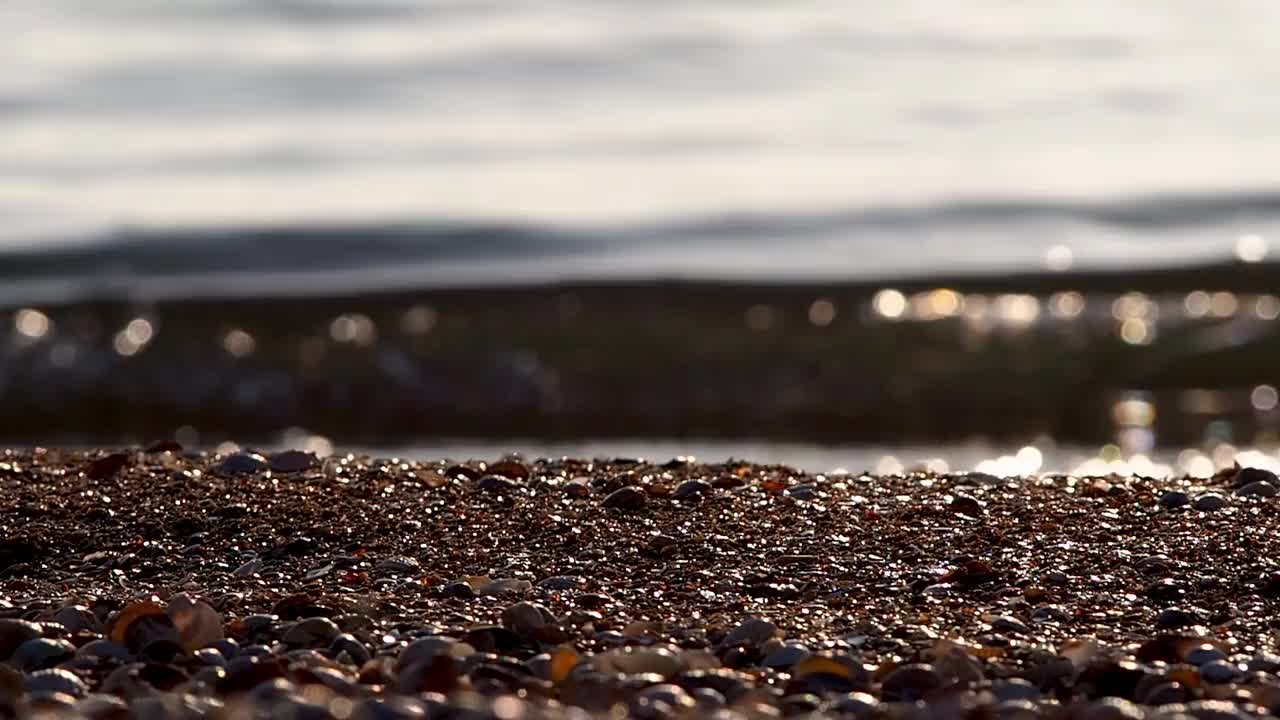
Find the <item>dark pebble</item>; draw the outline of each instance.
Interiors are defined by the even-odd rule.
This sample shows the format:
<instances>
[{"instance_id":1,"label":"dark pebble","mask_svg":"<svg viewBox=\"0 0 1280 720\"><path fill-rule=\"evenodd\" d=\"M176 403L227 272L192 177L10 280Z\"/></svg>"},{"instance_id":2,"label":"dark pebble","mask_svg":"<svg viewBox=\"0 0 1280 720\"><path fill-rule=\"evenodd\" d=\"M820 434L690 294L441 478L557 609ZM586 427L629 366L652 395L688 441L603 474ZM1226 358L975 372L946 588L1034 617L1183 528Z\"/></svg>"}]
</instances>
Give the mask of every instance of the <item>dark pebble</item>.
<instances>
[{"instance_id":1,"label":"dark pebble","mask_svg":"<svg viewBox=\"0 0 1280 720\"><path fill-rule=\"evenodd\" d=\"M1226 498L1219 494L1215 493L1207 493L1196 498L1194 504L1194 508L1199 511L1208 512L1216 511L1225 508L1228 504Z\"/></svg>"},{"instance_id":2,"label":"dark pebble","mask_svg":"<svg viewBox=\"0 0 1280 720\"><path fill-rule=\"evenodd\" d=\"M65 669L46 669L33 672L27 675L26 682L26 687L29 692L35 693L39 692L64 693L76 698L82 698L86 696L89 690L88 686L79 676Z\"/></svg>"},{"instance_id":3,"label":"dark pebble","mask_svg":"<svg viewBox=\"0 0 1280 720\"><path fill-rule=\"evenodd\" d=\"M309 470L318 464L318 458L312 453L294 450L277 453L271 457L269 465L271 470L276 473L295 473Z\"/></svg>"},{"instance_id":4,"label":"dark pebble","mask_svg":"<svg viewBox=\"0 0 1280 720\"><path fill-rule=\"evenodd\" d=\"M479 490L497 493L514 491L520 487L519 483L509 478L498 475L491 474L482 476L476 483L476 486Z\"/></svg>"},{"instance_id":5,"label":"dark pebble","mask_svg":"<svg viewBox=\"0 0 1280 720\"><path fill-rule=\"evenodd\" d=\"M42 628L39 624L29 621L11 618L0 619L0 658L7 660L19 646L27 642L41 637L43 632Z\"/></svg>"},{"instance_id":6,"label":"dark pebble","mask_svg":"<svg viewBox=\"0 0 1280 720\"><path fill-rule=\"evenodd\" d=\"M130 455L123 453L112 453L91 462L85 469L85 476L93 480L105 479L113 476L131 462Z\"/></svg>"},{"instance_id":7,"label":"dark pebble","mask_svg":"<svg viewBox=\"0 0 1280 720\"><path fill-rule=\"evenodd\" d=\"M1266 498L1275 497L1280 491L1275 483L1264 481L1258 481L1240 487L1236 489L1235 493L1240 496L1245 497L1264 497Z\"/></svg>"},{"instance_id":8,"label":"dark pebble","mask_svg":"<svg viewBox=\"0 0 1280 720\"><path fill-rule=\"evenodd\" d=\"M972 517L978 517L982 515L984 511L984 507L982 503L975 498L965 495L955 495L948 504L948 508L953 512Z\"/></svg>"},{"instance_id":9,"label":"dark pebble","mask_svg":"<svg viewBox=\"0 0 1280 720\"><path fill-rule=\"evenodd\" d=\"M76 652L76 647L66 640L59 640L44 638L37 638L26 642L15 649L9 661L15 666L25 671L31 671L52 668L75 656Z\"/></svg>"},{"instance_id":10,"label":"dark pebble","mask_svg":"<svg viewBox=\"0 0 1280 720\"><path fill-rule=\"evenodd\" d=\"M441 593L446 597L465 599L472 599L478 596L476 591L470 584L463 582L454 582L446 585L441 589Z\"/></svg>"},{"instance_id":11,"label":"dark pebble","mask_svg":"<svg viewBox=\"0 0 1280 720\"><path fill-rule=\"evenodd\" d=\"M268 465L263 456L247 453L236 453L226 457L217 467L218 472L224 475L254 474L267 469Z\"/></svg>"},{"instance_id":12,"label":"dark pebble","mask_svg":"<svg viewBox=\"0 0 1280 720\"><path fill-rule=\"evenodd\" d=\"M345 652L355 666L361 666L372 658L368 648L354 636L348 633L343 633L334 638L330 646L330 650L336 656Z\"/></svg>"},{"instance_id":13,"label":"dark pebble","mask_svg":"<svg viewBox=\"0 0 1280 720\"><path fill-rule=\"evenodd\" d=\"M1223 660L1216 660L1203 664L1199 669L1200 675L1206 682L1214 684L1221 684L1230 682L1236 679L1240 674L1239 669L1234 665Z\"/></svg>"},{"instance_id":14,"label":"dark pebble","mask_svg":"<svg viewBox=\"0 0 1280 720\"><path fill-rule=\"evenodd\" d=\"M637 509L643 507L647 502L646 494L641 490L632 486L624 486L608 495L601 504L606 508L627 509Z\"/></svg>"},{"instance_id":15,"label":"dark pebble","mask_svg":"<svg viewBox=\"0 0 1280 720\"><path fill-rule=\"evenodd\" d=\"M712 487L707 483L700 480L686 480L678 485L672 494L672 498L677 500L692 499L699 499Z\"/></svg>"},{"instance_id":16,"label":"dark pebble","mask_svg":"<svg viewBox=\"0 0 1280 720\"><path fill-rule=\"evenodd\" d=\"M908 664L895 669L883 680L882 693L886 700L905 702L915 702L923 699L931 692L942 686L942 679L931 665L923 664Z\"/></svg>"},{"instance_id":17,"label":"dark pebble","mask_svg":"<svg viewBox=\"0 0 1280 720\"><path fill-rule=\"evenodd\" d=\"M1166 628L1186 627L1200 623L1202 619L1197 613L1179 608L1169 608L1160 612L1156 619L1156 623L1159 627Z\"/></svg>"},{"instance_id":18,"label":"dark pebble","mask_svg":"<svg viewBox=\"0 0 1280 720\"><path fill-rule=\"evenodd\" d=\"M1232 481L1232 485L1237 488L1241 488L1257 482L1265 482L1274 485L1280 485L1280 480L1274 472L1261 468L1245 467L1239 469L1235 474Z\"/></svg>"}]
</instances>

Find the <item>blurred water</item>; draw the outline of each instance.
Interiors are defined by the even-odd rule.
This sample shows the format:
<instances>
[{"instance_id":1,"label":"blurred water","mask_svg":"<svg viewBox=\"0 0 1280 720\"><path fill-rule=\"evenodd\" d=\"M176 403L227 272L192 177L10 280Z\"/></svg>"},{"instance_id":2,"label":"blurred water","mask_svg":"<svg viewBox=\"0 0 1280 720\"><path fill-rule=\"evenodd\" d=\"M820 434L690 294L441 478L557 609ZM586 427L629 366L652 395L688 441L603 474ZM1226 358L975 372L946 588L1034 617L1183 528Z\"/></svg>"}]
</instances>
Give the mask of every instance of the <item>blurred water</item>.
<instances>
[{"instance_id":1,"label":"blurred water","mask_svg":"<svg viewBox=\"0 0 1280 720\"><path fill-rule=\"evenodd\" d=\"M1280 451L1275 448L1238 448L1224 443L1202 448L1160 448L1148 453L1124 454L1114 447L1092 448L1073 445L1059 445L1047 439L1025 446L1002 446L979 443L920 445L833 445L693 439L639 439L591 440L558 443L526 440L454 440L397 447L338 447L337 452L384 458L467 461L482 460L492 462L513 453L526 457L621 458L637 458L659 463L677 457L692 457L707 464L736 460L764 464L780 464L810 472L838 471L889 475L926 470L936 472L981 472L1002 478L1061 473L1085 476L1195 477L1204 478L1237 464L1280 472ZM303 433L285 439L273 449L300 449L326 456L336 451L328 439ZM230 443L215 448L220 452L234 452L240 446Z\"/></svg>"},{"instance_id":2,"label":"blurred water","mask_svg":"<svg viewBox=\"0 0 1280 720\"><path fill-rule=\"evenodd\" d=\"M201 276L207 286L226 287L226 275L262 274L254 290L341 282L368 285L454 279L470 282L651 275L783 277L857 276L1040 266L1048 247L1065 243L1078 267L1157 264L1228 257L1239 234L1280 230L1275 169L1280 159L1280 56L1273 38L1280 6L1268 0L1049 3L978 0L954 7L921 0L836 2L484 0L10 0L0 5L0 66L0 263L0 273L81 283L107 261L182 294ZM30 258L70 243L113 240L117 248L38 263ZM411 233L377 237L367 229L412 220ZM258 223L285 230L246 238L237 228ZM328 234L316 230L337 222L355 223ZM171 227L203 229L174 236Z\"/></svg>"}]
</instances>

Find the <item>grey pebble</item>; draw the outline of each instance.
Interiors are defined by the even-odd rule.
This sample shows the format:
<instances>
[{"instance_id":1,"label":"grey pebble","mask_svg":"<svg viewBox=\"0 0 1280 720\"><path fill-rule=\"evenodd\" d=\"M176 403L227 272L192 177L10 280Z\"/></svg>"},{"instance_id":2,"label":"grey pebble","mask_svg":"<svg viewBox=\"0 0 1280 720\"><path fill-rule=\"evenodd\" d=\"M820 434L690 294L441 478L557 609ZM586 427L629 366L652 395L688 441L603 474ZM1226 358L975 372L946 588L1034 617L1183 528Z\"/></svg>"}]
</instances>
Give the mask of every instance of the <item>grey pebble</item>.
<instances>
[{"instance_id":1,"label":"grey pebble","mask_svg":"<svg viewBox=\"0 0 1280 720\"><path fill-rule=\"evenodd\" d=\"M347 654L353 664L362 666L371 659L371 654L367 647L354 636L348 633L344 633L335 637L330 646L330 650L336 655Z\"/></svg>"},{"instance_id":2,"label":"grey pebble","mask_svg":"<svg viewBox=\"0 0 1280 720\"><path fill-rule=\"evenodd\" d=\"M777 626L770 621L758 618L749 618L741 623L726 635L721 644L725 646L730 646L743 644L750 645L760 645L774 636L777 631Z\"/></svg>"},{"instance_id":3,"label":"grey pebble","mask_svg":"<svg viewBox=\"0 0 1280 720\"><path fill-rule=\"evenodd\" d=\"M283 642L289 645L307 647L327 646L340 634L340 630L334 622L328 618L322 617L313 617L298 621L285 632L282 638Z\"/></svg>"},{"instance_id":4,"label":"grey pebble","mask_svg":"<svg viewBox=\"0 0 1280 720\"><path fill-rule=\"evenodd\" d=\"M811 655L809 648L799 643L788 642L767 655L761 663L763 667L775 669L784 669L792 666Z\"/></svg>"}]
</instances>

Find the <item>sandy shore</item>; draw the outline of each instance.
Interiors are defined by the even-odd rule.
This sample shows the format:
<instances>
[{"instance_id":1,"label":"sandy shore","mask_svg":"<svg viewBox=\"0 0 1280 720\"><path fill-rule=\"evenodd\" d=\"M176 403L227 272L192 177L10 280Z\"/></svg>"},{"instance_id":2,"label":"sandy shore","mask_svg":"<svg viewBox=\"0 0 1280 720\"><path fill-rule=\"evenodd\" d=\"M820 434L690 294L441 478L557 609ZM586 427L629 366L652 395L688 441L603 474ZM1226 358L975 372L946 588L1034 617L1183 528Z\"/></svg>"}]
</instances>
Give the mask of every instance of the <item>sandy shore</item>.
<instances>
[{"instance_id":1,"label":"sandy shore","mask_svg":"<svg viewBox=\"0 0 1280 720\"><path fill-rule=\"evenodd\" d=\"M153 452L7 452L0 457L0 623L0 692L7 707L114 717L128 706L155 717L216 716L230 708L297 717L416 717L452 709L500 717L562 715L568 707L649 717L823 713L855 716L1061 717L1065 708L1088 708L1081 717L1232 717L1280 706L1273 621L1280 595L1275 477L1257 470L1193 483L1124 478L808 475L780 466L625 460L511 460L453 466L356 457L320 461L300 453L214 457L155 447Z\"/></svg>"}]
</instances>

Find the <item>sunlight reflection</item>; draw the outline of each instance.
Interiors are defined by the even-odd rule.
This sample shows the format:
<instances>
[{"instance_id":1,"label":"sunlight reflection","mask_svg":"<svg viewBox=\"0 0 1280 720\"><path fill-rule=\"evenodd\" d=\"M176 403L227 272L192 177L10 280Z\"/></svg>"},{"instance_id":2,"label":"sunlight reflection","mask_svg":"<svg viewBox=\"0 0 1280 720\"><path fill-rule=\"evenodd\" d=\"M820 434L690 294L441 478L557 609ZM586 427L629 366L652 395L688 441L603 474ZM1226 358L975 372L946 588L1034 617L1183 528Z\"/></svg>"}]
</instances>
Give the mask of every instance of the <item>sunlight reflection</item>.
<instances>
[{"instance_id":1,"label":"sunlight reflection","mask_svg":"<svg viewBox=\"0 0 1280 720\"><path fill-rule=\"evenodd\" d=\"M1235 251L1237 258L1243 263L1258 263L1265 259L1268 252L1268 244L1265 238L1254 234L1247 234L1239 237L1236 242Z\"/></svg>"},{"instance_id":2,"label":"sunlight reflection","mask_svg":"<svg viewBox=\"0 0 1280 720\"><path fill-rule=\"evenodd\" d=\"M907 298L900 292L893 289L884 289L875 294L873 301L873 307L876 313L884 318L891 319L901 318L907 309Z\"/></svg>"},{"instance_id":3,"label":"sunlight reflection","mask_svg":"<svg viewBox=\"0 0 1280 720\"><path fill-rule=\"evenodd\" d=\"M19 334L29 339L39 339L48 334L52 326L50 318L44 313L38 310L30 308L25 308L18 311L14 317L14 327Z\"/></svg>"}]
</instances>

